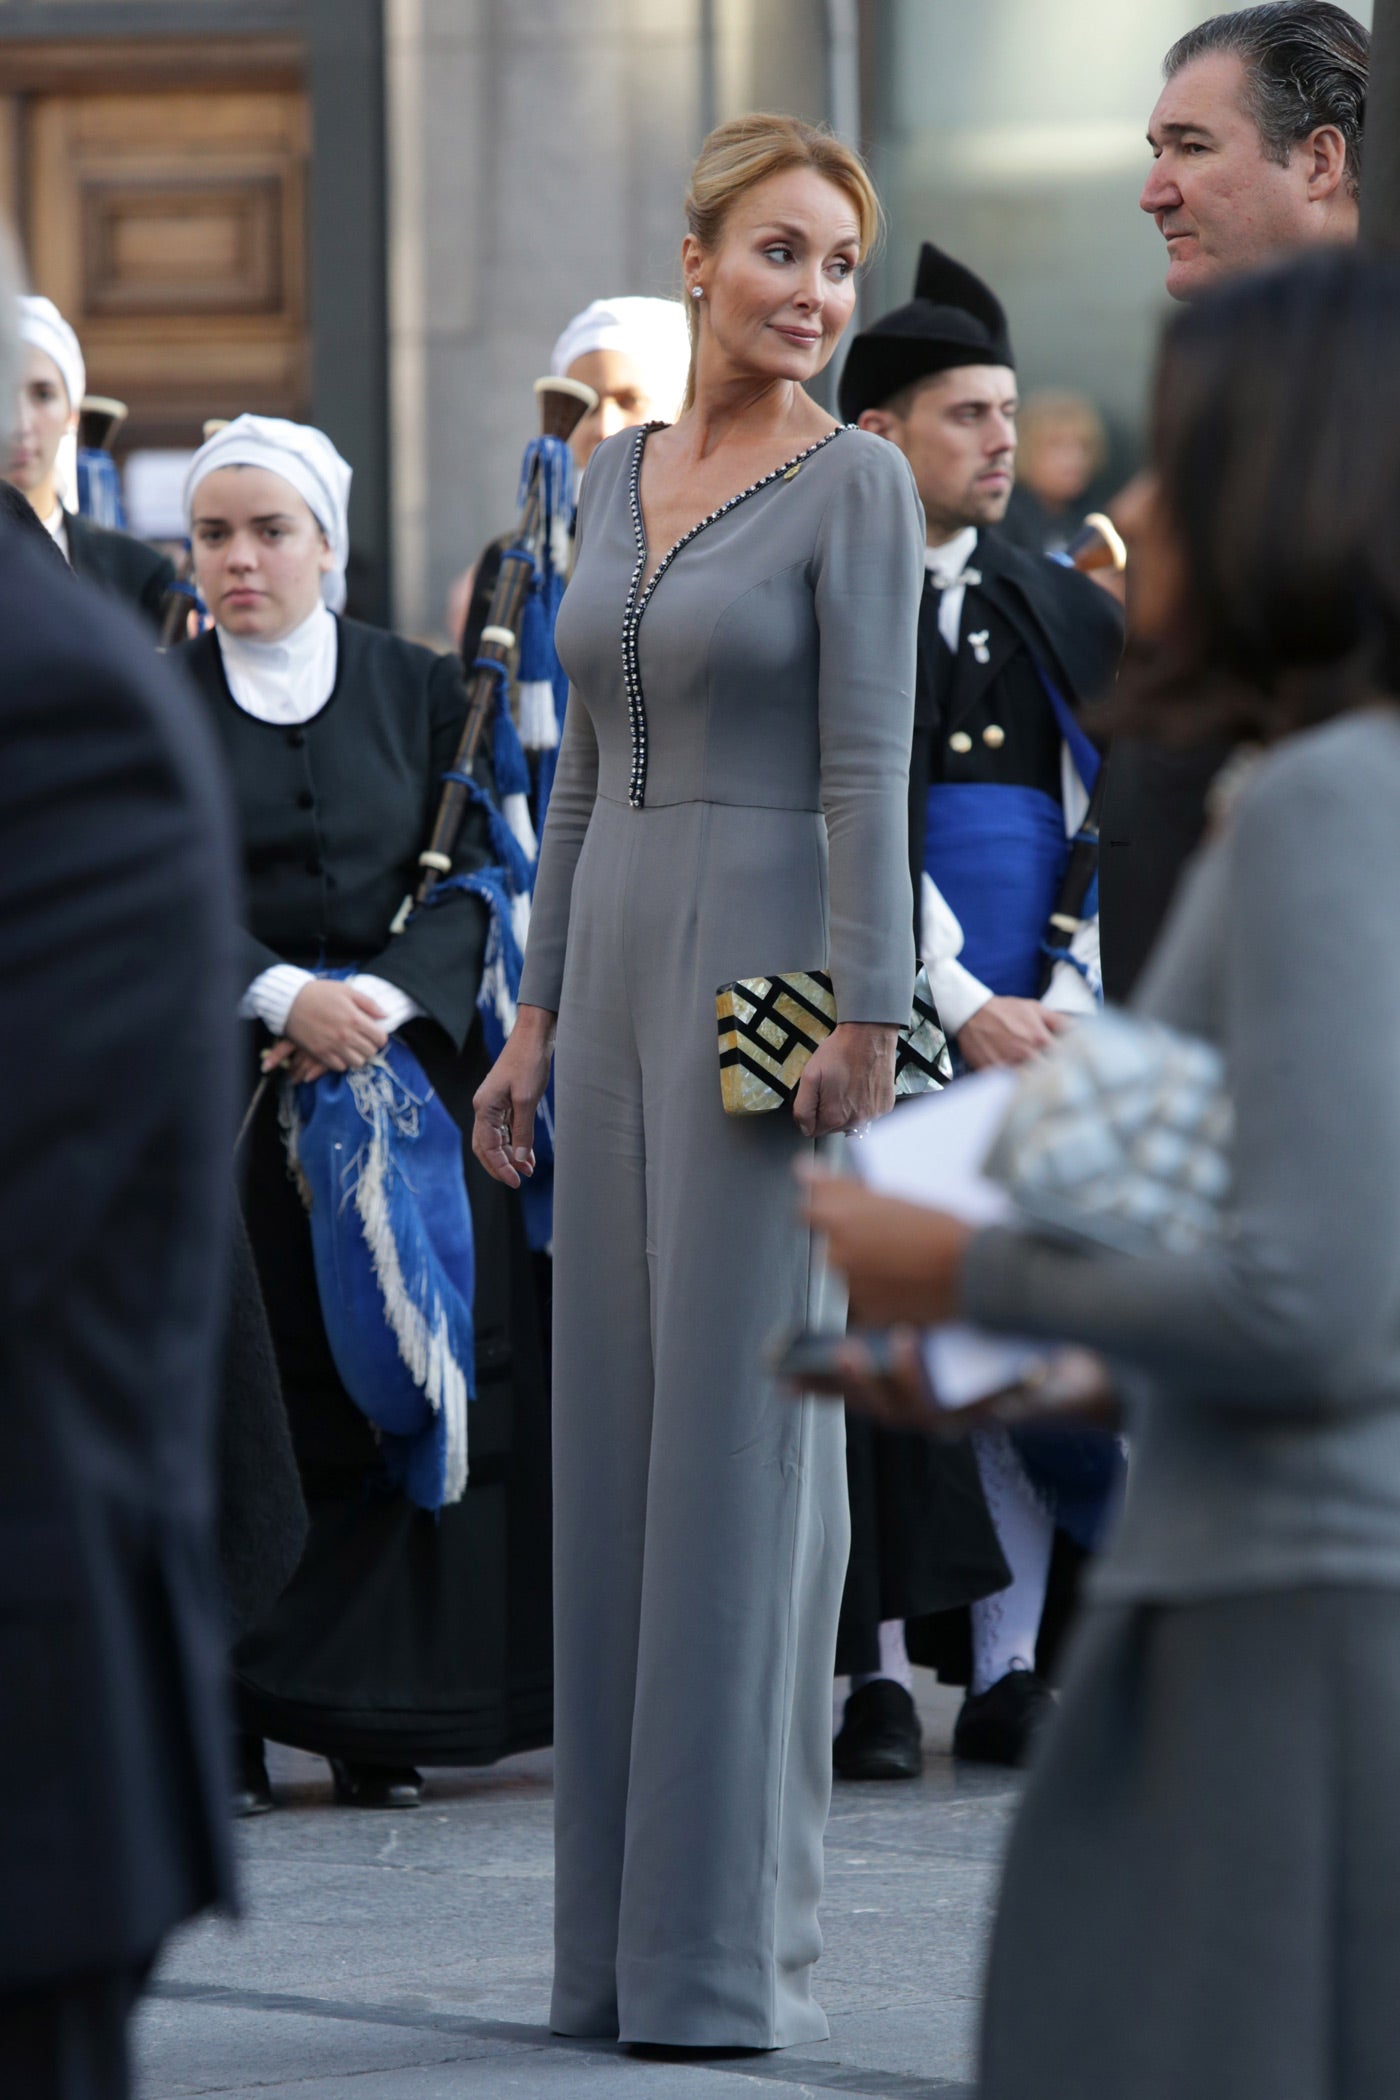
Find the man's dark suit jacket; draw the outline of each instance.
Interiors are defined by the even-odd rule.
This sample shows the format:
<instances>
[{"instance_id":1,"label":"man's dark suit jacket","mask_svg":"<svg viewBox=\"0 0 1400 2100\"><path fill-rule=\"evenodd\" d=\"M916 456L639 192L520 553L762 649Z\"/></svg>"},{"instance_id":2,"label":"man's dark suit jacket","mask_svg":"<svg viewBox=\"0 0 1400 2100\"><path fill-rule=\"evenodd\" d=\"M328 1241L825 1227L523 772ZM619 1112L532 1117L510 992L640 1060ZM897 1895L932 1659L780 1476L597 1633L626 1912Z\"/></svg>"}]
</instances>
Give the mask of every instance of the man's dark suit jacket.
<instances>
[{"instance_id":1,"label":"man's dark suit jacket","mask_svg":"<svg viewBox=\"0 0 1400 2100\"><path fill-rule=\"evenodd\" d=\"M144 541L129 534L104 528L81 516L69 514L64 525L73 572L131 605L159 629L168 589L175 580L175 569L169 558Z\"/></svg>"},{"instance_id":2,"label":"man's dark suit jacket","mask_svg":"<svg viewBox=\"0 0 1400 2100\"><path fill-rule=\"evenodd\" d=\"M224 1648L214 1552L212 1455L217 1340L223 1319L234 1092L233 857L222 788L196 703L138 625L5 526L0 528L0 1670L0 1993L147 1961L172 1925L230 1891Z\"/></svg>"},{"instance_id":3,"label":"man's dark suit jacket","mask_svg":"<svg viewBox=\"0 0 1400 2100\"><path fill-rule=\"evenodd\" d=\"M1119 1005L1128 1001L1169 911L1183 868L1200 841L1206 825L1206 797L1210 784L1229 752L1216 742L1186 751L1168 750L1137 738L1114 739L1108 761L1100 823L1099 890L1101 967L1106 1000Z\"/></svg>"}]
</instances>

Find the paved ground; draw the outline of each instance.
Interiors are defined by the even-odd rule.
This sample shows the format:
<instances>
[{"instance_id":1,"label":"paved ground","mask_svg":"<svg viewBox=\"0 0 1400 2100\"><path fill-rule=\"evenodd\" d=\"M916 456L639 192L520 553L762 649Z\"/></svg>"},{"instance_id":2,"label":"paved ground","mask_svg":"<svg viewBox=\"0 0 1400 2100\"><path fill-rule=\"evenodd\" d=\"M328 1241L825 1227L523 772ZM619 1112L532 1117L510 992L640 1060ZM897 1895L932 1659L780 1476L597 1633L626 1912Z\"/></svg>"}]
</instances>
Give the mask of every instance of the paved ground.
<instances>
[{"instance_id":1,"label":"paved ground","mask_svg":"<svg viewBox=\"0 0 1400 2100\"><path fill-rule=\"evenodd\" d=\"M280 1811L241 1827L246 1916L238 1923L195 1926L170 1949L139 2027L140 2100L211 2094L243 2100L574 2100L770 2100L832 2094L911 2100L970 2100L976 1983L999 1854L1014 1801L1014 1782L1001 1774L956 1775L946 1751L956 1699L919 1674L929 1755L922 1783L838 1788L827 1839L826 1948L818 1978L833 2040L811 2048L696 2062L641 2060L607 2045L551 2040L546 2031L550 1958L550 1757L524 1756L484 1773L434 1772L419 1812L367 1813L335 1808L324 1764L288 1751L270 1760Z\"/></svg>"}]
</instances>

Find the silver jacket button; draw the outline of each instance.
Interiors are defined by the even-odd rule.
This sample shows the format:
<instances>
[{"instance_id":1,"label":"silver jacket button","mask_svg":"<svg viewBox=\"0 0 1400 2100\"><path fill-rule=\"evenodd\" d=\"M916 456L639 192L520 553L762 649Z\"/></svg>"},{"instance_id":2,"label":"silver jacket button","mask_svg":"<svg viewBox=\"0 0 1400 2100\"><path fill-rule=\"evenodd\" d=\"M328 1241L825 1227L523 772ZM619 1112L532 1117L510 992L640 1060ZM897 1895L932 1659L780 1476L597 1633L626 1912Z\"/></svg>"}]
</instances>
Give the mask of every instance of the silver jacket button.
<instances>
[{"instance_id":1,"label":"silver jacket button","mask_svg":"<svg viewBox=\"0 0 1400 2100\"><path fill-rule=\"evenodd\" d=\"M999 749L1005 744L1006 734L1004 728L997 724L989 724L982 730L982 739L985 745L993 749Z\"/></svg>"},{"instance_id":2,"label":"silver jacket button","mask_svg":"<svg viewBox=\"0 0 1400 2100\"><path fill-rule=\"evenodd\" d=\"M948 740L948 749L960 755L970 752L972 748L972 738L967 732L959 730L952 733Z\"/></svg>"}]
</instances>

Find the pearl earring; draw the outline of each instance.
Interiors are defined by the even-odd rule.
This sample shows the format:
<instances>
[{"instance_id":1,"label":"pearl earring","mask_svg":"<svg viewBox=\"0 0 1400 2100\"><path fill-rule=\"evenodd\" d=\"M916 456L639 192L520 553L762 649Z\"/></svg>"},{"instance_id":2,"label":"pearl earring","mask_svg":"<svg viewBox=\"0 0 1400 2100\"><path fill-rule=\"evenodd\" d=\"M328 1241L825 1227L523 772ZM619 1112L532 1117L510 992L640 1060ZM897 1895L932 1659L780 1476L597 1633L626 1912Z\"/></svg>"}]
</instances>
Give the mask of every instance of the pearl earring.
<instances>
[{"instance_id":1,"label":"pearl earring","mask_svg":"<svg viewBox=\"0 0 1400 2100\"><path fill-rule=\"evenodd\" d=\"M693 299L698 300L702 299L704 295L702 286L696 285L691 288L691 295Z\"/></svg>"}]
</instances>

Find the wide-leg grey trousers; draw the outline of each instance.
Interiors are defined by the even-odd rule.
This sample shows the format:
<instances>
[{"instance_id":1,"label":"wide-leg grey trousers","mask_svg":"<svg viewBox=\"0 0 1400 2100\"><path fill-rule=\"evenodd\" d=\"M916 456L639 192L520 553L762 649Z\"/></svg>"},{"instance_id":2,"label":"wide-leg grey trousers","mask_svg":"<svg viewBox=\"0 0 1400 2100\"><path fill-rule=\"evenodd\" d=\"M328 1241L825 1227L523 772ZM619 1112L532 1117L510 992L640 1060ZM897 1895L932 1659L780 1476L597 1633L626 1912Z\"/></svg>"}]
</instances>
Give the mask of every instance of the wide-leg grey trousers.
<instances>
[{"instance_id":1,"label":"wide-leg grey trousers","mask_svg":"<svg viewBox=\"0 0 1400 2100\"><path fill-rule=\"evenodd\" d=\"M599 797L576 870L556 1057L555 1336L556 1805L556 2031L654 2043L772 2047L826 2036L826 2018L810 1993L830 1780L830 1707L837 1621L849 1541L841 1409L783 1397L763 1368L763 1349L775 1331L815 1317L822 1283L795 1208L794 1161L810 1149L788 1115L727 1119L720 1106L714 992L735 975L807 966L825 952L825 857L816 813L693 802L637 811ZM756 877L776 862L792 875L780 894Z\"/></svg>"}]
</instances>

